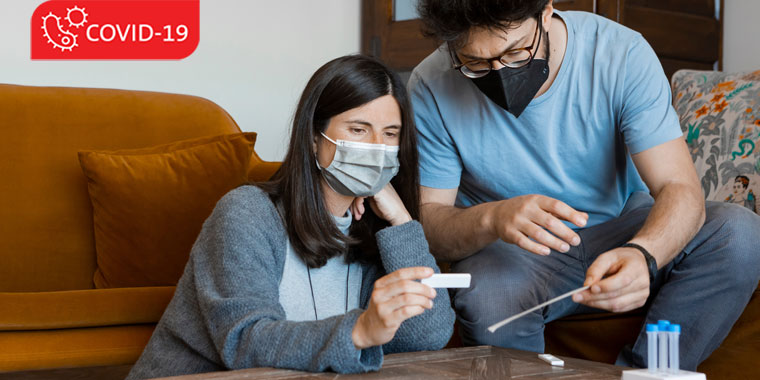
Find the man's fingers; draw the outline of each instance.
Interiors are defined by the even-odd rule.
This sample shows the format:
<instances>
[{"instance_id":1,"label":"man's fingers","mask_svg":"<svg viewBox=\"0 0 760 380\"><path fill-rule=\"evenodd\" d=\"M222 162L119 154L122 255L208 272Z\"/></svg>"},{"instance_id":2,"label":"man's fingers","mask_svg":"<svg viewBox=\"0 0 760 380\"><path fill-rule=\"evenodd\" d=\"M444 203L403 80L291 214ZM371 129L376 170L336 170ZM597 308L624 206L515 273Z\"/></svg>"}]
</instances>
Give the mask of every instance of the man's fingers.
<instances>
[{"instance_id":1,"label":"man's fingers","mask_svg":"<svg viewBox=\"0 0 760 380\"><path fill-rule=\"evenodd\" d=\"M576 246L580 245L580 236L568 227L559 219L553 215L545 212L541 220L536 223L541 226L560 239L569 245ZM561 252L565 251L554 249Z\"/></svg>"},{"instance_id":2,"label":"man's fingers","mask_svg":"<svg viewBox=\"0 0 760 380\"><path fill-rule=\"evenodd\" d=\"M539 255L545 256L550 254L550 248L544 245L538 243L532 240L527 236L520 232L516 232L517 237L514 240L516 245L525 250Z\"/></svg>"},{"instance_id":3,"label":"man's fingers","mask_svg":"<svg viewBox=\"0 0 760 380\"><path fill-rule=\"evenodd\" d=\"M599 281L597 285L599 288L599 293L607 293L620 291L635 283L637 279L635 271L628 267L624 267L612 275ZM640 289L646 286L639 286Z\"/></svg>"},{"instance_id":4,"label":"man's fingers","mask_svg":"<svg viewBox=\"0 0 760 380\"><path fill-rule=\"evenodd\" d=\"M646 288L642 290L626 294L616 298L591 301L583 301L582 303L588 306L614 312L626 312L640 307L644 305L649 295L649 289Z\"/></svg>"},{"instance_id":5,"label":"man's fingers","mask_svg":"<svg viewBox=\"0 0 760 380\"><path fill-rule=\"evenodd\" d=\"M584 286L591 285L593 287L598 285L592 285L600 281L606 274L614 272L614 268L617 264L617 259L614 255L606 254L602 254L594 261L587 271ZM596 291L597 292L602 289L592 289L592 292Z\"/></svg>"},{"instance_id":6,"label":"man's fingers","mask_svg":"<svg viewBox=\"0 0 760 380\"><path fill-rule=\"evenodd\" d=\"M548 197L543 197L540 202L540 205L543 210L550 213L563 220L566 220L580 227L584 227L586 225L588 218L587 214L575 210L564 202Z\"/></svg>"},{"instance_id":7,"label":"man's fingers","mask_svg":"<svg viewBox=\"0 0 760 380\"><path fill-rule=\"evenodd\" d=\"M574 298L577 302L582 299L583 303L587 302L605 300L613 299L625 295L625 294L637 292L648 287L641 282L634 280L627 285L620 288L611 289L605 287L603 283L608 280L618 276L617 274L604 280L597 285L600 285L599 292L592 292L590 289L580 293L580 297Z\"/></svg>"},{"instance_id":8,"label":"man's fingers","mask_svg":"<svg viewBox=\"0 0 760 380\"><path fill-rule=\"evenodd\" d=\"M570 248L567 243L559 239L536 224L531 223L525 227L525 235L530 237L539 244L552 249L559 252L567 252Z\"/></svg>"}]
</instances>

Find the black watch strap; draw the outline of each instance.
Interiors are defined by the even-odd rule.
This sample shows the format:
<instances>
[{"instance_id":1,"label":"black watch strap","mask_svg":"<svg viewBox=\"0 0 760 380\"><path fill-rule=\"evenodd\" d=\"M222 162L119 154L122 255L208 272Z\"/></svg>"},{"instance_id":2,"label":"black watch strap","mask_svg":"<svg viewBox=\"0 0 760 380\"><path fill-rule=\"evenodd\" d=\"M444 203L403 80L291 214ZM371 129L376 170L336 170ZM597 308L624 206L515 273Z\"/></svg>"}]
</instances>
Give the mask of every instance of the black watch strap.
<instances>
[{"instance_id":1,"label":"black watch strap","mask_svg":"<svg viewBox=\"0 0 760 380\"><path fill-rule=\"evenodd\" d=\"M656 259L643 247L637 244L633 243L626 243L620 247L628 247L636 249L640 251L644 256L648 266L649 274L650 286L654 282L656 274L658 269Z\"/></svg>"}]
</instances>

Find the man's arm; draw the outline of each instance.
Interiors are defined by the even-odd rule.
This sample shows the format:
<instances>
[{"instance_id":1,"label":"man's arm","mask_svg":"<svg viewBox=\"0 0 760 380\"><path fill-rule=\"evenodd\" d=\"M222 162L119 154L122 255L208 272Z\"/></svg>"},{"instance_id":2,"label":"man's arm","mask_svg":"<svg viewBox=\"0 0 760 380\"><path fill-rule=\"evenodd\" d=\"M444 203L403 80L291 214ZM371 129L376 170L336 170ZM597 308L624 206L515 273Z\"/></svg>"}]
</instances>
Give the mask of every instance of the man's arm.
<instances>
[{"instance_id":1,"label":"man's arm","mask_svg":"<svg viewBox=\"0 0 760 380\"><path fill-rule=\"evenodd\" d=\"M682 137L631 156L636 168L655 199L655 203L642 228L631 241L644 247L654 256L660 268L668 263L692 240L704 223L705 217L704 198L696 172L686 145Z\"/></svg>"},{"instance_id":2,"label":"man's arm","mask_svg":"<svg viewBox=\"0 0 760 380\"><path fill-rule=\"evenodd\" d=\"M468 257L496 239L484 222L486 211L490 207L488 203L468 208L459 208L454 206L458 189L438 189L421 186L421 211L424 231L429 243L431 252L437 259L445 261L455 261Z\"/></svg>"},{"instance_id":3,"label":"man's arm","mask_svg":"<svg viewBox=\"0 0 760 380\"><path fill-rule=\"evenodd\" d=\"M485 203L467 208L459 208L454 206L456 196L458 189L438 189L421 186L421 203L422 223L433 255L439 260L450 261L460 260L473 254L497 239L501 239L531 252L542 255L548 255L551 249L561 252L567 252L571 245L579 245L580 237L560 220L568 220L579 226L585 226L589 215L577 211L558 200L539 195L526 195L500 201Z\"/></svg>"},{"instance_id":4,"label":"man's arm","mask_svg":"<svg viewBox=\"0 0 760 380\"><path fill-rule=\"evenodd\" d=\"M698 232L704 222L705 216L704 200L698 178L685 143L681 137L633 155L632 157L638 171L655 199L655 203L642 228L630 242L638 244L645 248L655 258L659 269L670 262ZM575 295L573 299L589 306L617 312L624 312L644 305L649 295L649 280L646 262L643 255L634 248L616 248L601 255L588 269L585 285L592 285L591 289Z\"/></svg>"}]
</instances>

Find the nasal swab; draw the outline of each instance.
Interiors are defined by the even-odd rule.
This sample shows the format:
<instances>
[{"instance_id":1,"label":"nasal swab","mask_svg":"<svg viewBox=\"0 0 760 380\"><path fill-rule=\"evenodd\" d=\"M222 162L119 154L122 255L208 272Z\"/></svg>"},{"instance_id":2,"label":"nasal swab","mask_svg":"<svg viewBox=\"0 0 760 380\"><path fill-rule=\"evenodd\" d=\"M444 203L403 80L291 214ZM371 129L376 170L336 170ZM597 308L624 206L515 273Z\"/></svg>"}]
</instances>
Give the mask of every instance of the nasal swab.
<instances>
[{"instance_id":1,"label":"nasal swab","mask_svg":"<svg viewBox=\"0 0 760 380\"><path fill-rule=\"evenodd\" d=\"M582 291L586 290L591 286L585 286L566 293L534 307L515 315L508 318L502 321L492 325L488 327L488 331L492 333L501 327L532 312L548 305Z\"/></svg>"}]
</instances>

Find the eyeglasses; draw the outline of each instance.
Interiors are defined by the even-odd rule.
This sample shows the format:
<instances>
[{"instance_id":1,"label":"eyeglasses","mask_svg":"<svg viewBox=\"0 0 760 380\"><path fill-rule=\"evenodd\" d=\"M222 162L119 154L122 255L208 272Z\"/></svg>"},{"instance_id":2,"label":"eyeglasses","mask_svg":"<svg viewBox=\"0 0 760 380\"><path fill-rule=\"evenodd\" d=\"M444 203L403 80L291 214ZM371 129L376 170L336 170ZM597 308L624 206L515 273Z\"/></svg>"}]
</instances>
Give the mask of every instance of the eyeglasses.
<instances>
[{"instance_id":1,"label":"eyeglasses","mask_svg":"<svg viewBox=\"0 0 760 380\"><path fill-rule=\"evenodd\" d=\"M468 78L479 78L489 74L492 69L492 61L498 61L507 68L516 69L527 65L534 59L534 48L540 44L542 27L539 14L537 17L537 26L530 46L507 50L497 57L485 59L473 60L464 63L460 63L452 49L449 49L452 59L454 69L459 71ZM538 43L535 42L538 35Z\"/></svg>"}]
</instances>

